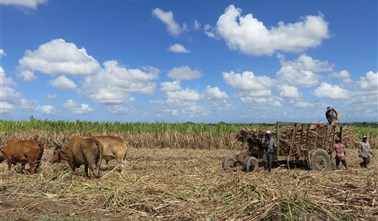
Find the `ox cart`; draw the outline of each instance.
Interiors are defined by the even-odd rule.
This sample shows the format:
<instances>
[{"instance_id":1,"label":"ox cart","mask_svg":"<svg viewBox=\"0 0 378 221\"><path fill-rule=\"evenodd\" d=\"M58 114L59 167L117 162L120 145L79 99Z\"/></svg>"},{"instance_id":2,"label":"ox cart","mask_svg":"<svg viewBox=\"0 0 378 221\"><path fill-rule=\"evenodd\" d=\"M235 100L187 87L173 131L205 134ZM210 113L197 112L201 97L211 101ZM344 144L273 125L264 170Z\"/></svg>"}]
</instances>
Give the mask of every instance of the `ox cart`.
<instances>
[{"instance_id":1,"label":"ox cart","mask_svg":"<svg viewBox=\"0 0 378 221\"><path fill-rule=\"evenodd\" d=\"M332 148L334 144L335 136L339 136L340 140L342 139L342 126L338 126L319 123L303 123L281 122L277 122L272 131L272 137L276 140L277 148L275 148L272 160L276 163L287 165L290 169L290 165L303 164L313 170L323 171L330 170L332 167L331 160ZM242 129L236 136L236 140L248 143L248 150L242 152L235 156L228 156L223 159L222 164L223 169L230 169L241 168L245 171L256 171L263 163L263 154L262 139L265 135L265 130L247 129Z\"/></svg>"}]
</instances>

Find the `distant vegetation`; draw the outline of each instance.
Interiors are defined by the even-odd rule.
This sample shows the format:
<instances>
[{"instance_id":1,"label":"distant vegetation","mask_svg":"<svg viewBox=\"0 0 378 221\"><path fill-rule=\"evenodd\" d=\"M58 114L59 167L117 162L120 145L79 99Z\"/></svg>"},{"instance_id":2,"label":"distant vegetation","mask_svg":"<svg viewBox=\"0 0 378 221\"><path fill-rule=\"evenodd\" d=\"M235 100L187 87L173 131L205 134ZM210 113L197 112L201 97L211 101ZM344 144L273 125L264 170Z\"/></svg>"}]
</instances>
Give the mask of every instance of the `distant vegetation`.
<instances>
[{"instance_id":1,"label":"distant vegetation","mask_svg":"<svg viewBox=\"0 0 378 221\"><path fill-rule=\"evenodd\" d=\"M91 131L99 133L109 133L132 132L136 133L153 132L182 132L186 133L209 132L213 133L226 132L237 132L241 129L247 127L253 127L257 129L264 128L270 128L275 126L275 124L263 123L232 123L232 124L221 122L215 124L186 122L184 123L169 123L161 122L147 123L139 122L135 123L119 122L100 122L82 121L78 120L74 121L58 121L40 120L30 117L28 121L17 121L1 120L1 126L0 131L3 132L26 131L31 130L38 130L60 132L64 131L69 132L78 132ZM343 123L340 125L350 126L357 135L378 135L378 122L354 122L352 123Z\"/></svg>"},{"instance_id":2,"label":"distant vegetation","mask_svg":"<svg viewBox=\"0 0 378 221\"><path fill-rule=\"evenodd\" d=\"M145 123L101 122L79 121L59 121L39 120L31 117L26 121L0 121L1 126L0 129L1 140L0 144L4 144L9 138L29 139L35 136L39 136L46 144L51 144L51 140L59 141L65 139L74 134L81 136L87 136L103 134L110 134L123 137L128 141L130 145L137 148L141 147L152 148L183 148L206 149L237 149L244 148L244 145L235 140L235 135L242 129L248 127L252 127L258 130L263 129L273 130L276 124L258 123L240 123L231 124L220 122L215 124L186 122L184 123L167 123L163 122ZM370 139L374 145L378 142L378 123L343 123L342 125L354 133L357 138L367 135L371 137Z\"/></svg>"}]
</instances>

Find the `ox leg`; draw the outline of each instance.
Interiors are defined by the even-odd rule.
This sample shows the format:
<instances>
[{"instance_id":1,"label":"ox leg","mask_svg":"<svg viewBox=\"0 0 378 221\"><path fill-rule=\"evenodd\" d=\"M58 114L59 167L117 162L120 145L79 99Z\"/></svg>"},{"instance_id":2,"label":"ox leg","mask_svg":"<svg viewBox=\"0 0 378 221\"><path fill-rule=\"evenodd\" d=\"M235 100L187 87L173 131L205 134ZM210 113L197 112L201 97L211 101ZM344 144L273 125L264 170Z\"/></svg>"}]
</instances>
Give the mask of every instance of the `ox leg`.
<instances>
[{"instance_id":1,"label":"ox leg","mask_svg":"<svg viewBox=\"0 0 378 221\"><path fill-rule=\"evenodd\" d=\"M91 176L95 177L99 177L99 169L100 169L99 165L98 165L94 163L92 163L89 167Z\"/></svg>"},{"instance_id":2,"label":"ox leg","mask_svg":"<svg viewBox=\"0 0 378 221\"><path fill-rule=\"evenodd\" d=\"M73 160L73 157L69 157L68 161L69 160L68 162L73 172L75 172L75 166L76 166Z\"/></svg>"},{"instance_id":3,"label":"ox leg","mask_svg":"<svg viewBox=\"0 0 378 221\"><path fill-rule=\"evenodd\" d=\"M25 166L26 164L25 163L21 163L21 171L20 171L23 175L25 172Z\"/></svg>"},{"instance_id":4,"label":"ox leg","mask_svg":"<svg viewBox=\"0 0 378 221\"><path fill-rule=\"evenodd\" d=\"M38 163L37 161L36 169L38 169L42 163L41 162L40 160Z\"/></svg>"},{"instance_id":5,"label":"ox leg","mask_svg":"<svg viewBox=\"0 0 378 221\"><path fill-rule=\"evenodd\" d=\"M30 169L30 174L35 174L36 172L36 164L34 163L29 163Z\"/></svg>"},{"instance_id":6,"label":"ox leg","mask_svg":"<svg viewBox=\"0 0 378 221\"><path fill-rule=\"evenodd\" d=\"M102 160L101 151L99 155L99 156L95 161L93 165L94 165L94 168L96 168L96 176L98 179L100 175L100 171Z\"/></svg>"},{"instance_id":7,"label":"ox leg","mask_svg":"<svg viewBox=\"0 0 378 221\"><path fill-rule=\"evenodd\" d=\"M98 178L100 174L100 164L94 166L97 166L95 167L96 169L96 177Z\"/></svg>"},{"instance_id":8,"label":"ox leg","mask_svg":"<svg viewBox=\"0 0 378 221\"><path fill-rule=\"evenodd\" d=\"M117 161L120 166L120 169L117 171L120 172L124 171L124 169L126 165L126 160L125 160L122 158L118 158Z\"/></svg>"},{"instance_id":9,"label":"ox leg","mask_svg":"<svg viewBox=\"0 0 378 221\"><path fill-rule=\"evenodd\" d=\"M8 170L12 170L11 169L12 162L9 160L7 160L8 168Z\"/></svg>"},{"instance_id":10,"label":"ox leg","mask_svg":"<svg viewBox=\"0 0 378 221\"><path fill-rule=\"evenodd\" d=\"M89 177L88 170L88 166L89 165L85 164L84 173L85 171L86 177ZM91 167L91 172L93 172L93 170Z\"/></svg>"},{"instance_id":11,"label":"ox leg","mask_svg":"<svg viewBox=\"0 0 378 221\"><path fill-rule=\"evenodd\" d=\"M99 165L97 161L97 163L95 162L94 162L89 165L90 175L94 177L99 177L100 163Z\"/></svg>"}]
</instances>

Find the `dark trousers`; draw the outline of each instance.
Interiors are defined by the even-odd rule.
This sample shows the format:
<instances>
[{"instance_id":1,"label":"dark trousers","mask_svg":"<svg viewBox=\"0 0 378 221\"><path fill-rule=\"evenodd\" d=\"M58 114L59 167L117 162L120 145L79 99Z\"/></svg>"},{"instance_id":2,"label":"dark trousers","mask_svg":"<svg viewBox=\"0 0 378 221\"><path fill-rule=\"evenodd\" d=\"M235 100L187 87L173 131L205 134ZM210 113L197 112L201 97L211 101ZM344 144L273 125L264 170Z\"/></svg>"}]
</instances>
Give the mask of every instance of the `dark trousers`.
<instances>
[{"instance_id":1,"label":"dark trousers","mask_svg":"<svg viewBox=\"0 0 378 221\"><path fill-rule=\"evenodd\" d=\"M363 162L360 163L361 167L367 168L367 167L370 162L370 157L362 157L363 161Z\"/></svg>"},{"instance_id":2,"label":"dark trousers","mask_svg":"<svg viewBox=\"0 0 378 221\"><path fill-rule=\"evenodd\" d=\"M270 173L272 165L272 160L273 154L268 152L264 152L263 158L264 162L264 167L265 171L267 168Z\"/></svg>"},{"instance_id":3,"label":"dark trousers","mask_svg":"<svg viewBox=\"0 0 378 221\"><path fill-rule=\"evenodd\" d=\"M343 160L341 160L336 157L336 169L339 169L340 163L340 162L344 165L345 169L348 169L347 163L345 159Z\"/></svg>"}]
</instances>

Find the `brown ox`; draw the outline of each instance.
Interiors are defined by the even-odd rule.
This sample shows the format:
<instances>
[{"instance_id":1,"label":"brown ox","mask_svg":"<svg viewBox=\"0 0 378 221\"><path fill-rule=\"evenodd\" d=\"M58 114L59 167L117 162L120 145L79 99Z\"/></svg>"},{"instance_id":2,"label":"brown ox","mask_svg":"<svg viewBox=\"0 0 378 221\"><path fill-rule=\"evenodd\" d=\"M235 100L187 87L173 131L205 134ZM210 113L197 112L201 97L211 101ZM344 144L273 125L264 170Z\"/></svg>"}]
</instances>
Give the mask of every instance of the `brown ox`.
<instances>
[{"instance_id":1,"label":"brown ox","mask_svg":"<svg viewBox=\"0 0 378 221\"><path fill-rule=\"evenodd\" d=\"M94 136L94 138L101 142L104 148L103 153L103 157L102 157L106 162L107 165L109 161L110 160L115 159L118 163L122 164L124 163L127 151L127 143L123 138L115 136Z\"/></svg>"},{"instance_id":2,"label":"brown ox","mask_svg":"<svg viewBox=\"0 0 378 221\"><path fill-rule=\"evenodd\" d=\"M89 177L88 168L89 168L91 174L99 178L99 171L102 159L103 150L103 146L97 139L91 138L81 138L77 136L73 136L68 144L64 146L58 145L55 142L56 147L50 160L51 164L52 163L60 162L62 160L66 160L70 166L73 171L75 171L75 168L79 168L82 165L84 165L84 171L87 177Z\"/></svg>"},{"instance_id":3,"label":"brown ox","mask_svg":"<svg viewBox=\"0 0 378 221\"><path fill-rule=\"evenodd\" d=\"M7 145L2 147L0 150L0 163L5 160L7 160L8 168L10 170L12 164L21 163L23 171L25 168L25 164L28 163L30 167L30 173L35 174L37 169L41 163L41 159L43 155L44 149L43 145L35 139L31 140L21 140L13 139L8 141Z\"/></svg>"}]
</instances>

